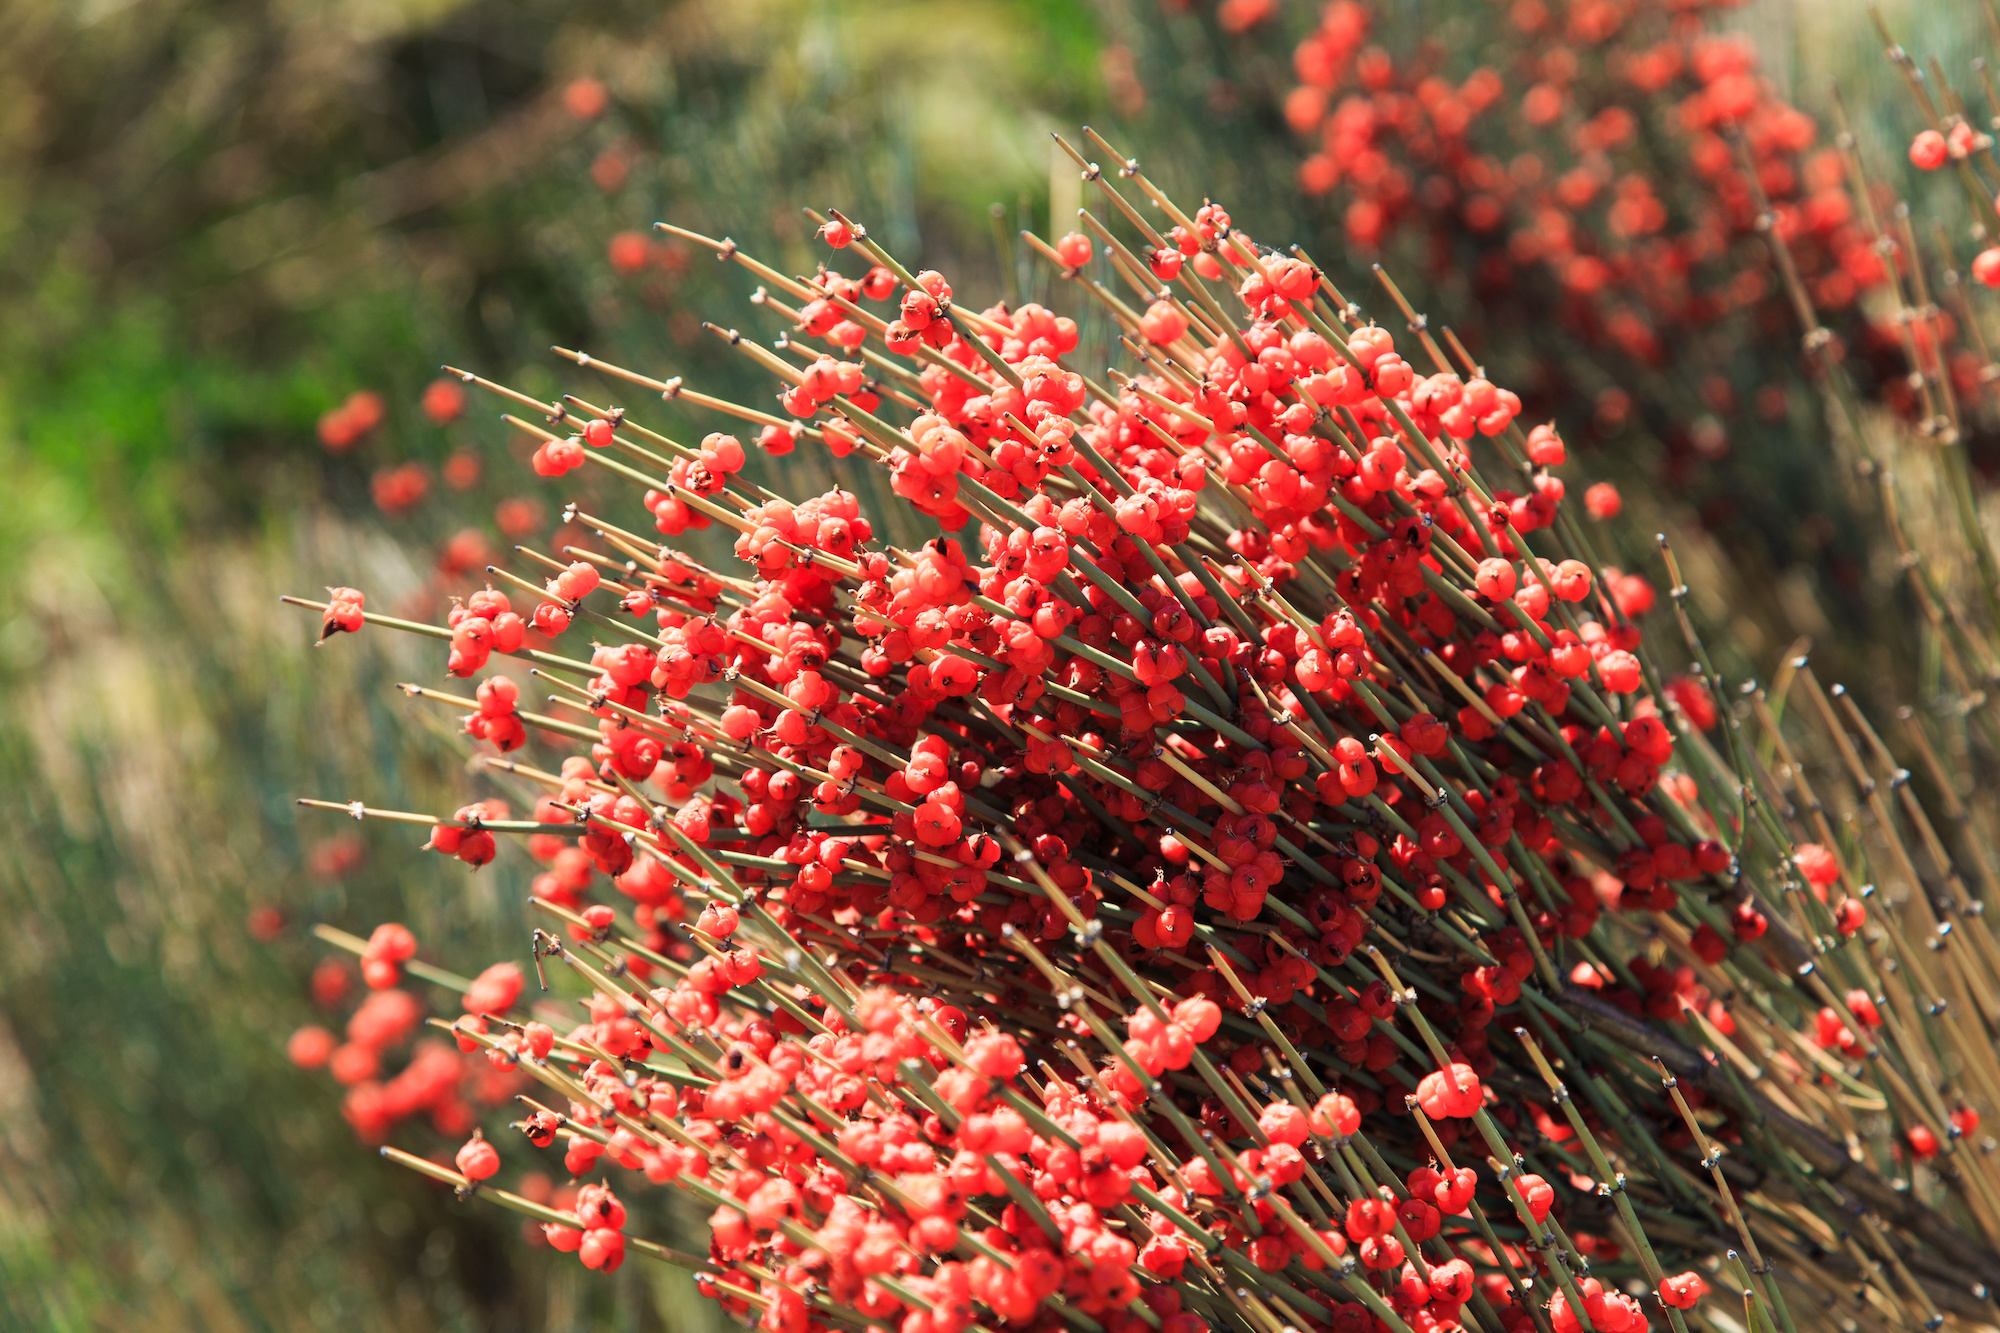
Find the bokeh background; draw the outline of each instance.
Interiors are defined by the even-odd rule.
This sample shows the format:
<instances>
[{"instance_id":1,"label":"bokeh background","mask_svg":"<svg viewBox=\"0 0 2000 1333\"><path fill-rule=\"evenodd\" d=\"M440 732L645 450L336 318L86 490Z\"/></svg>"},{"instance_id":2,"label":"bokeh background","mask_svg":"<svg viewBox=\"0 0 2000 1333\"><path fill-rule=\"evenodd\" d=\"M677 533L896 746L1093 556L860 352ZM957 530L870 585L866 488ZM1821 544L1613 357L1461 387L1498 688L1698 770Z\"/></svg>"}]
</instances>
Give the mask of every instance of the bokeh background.
<instances>
[{"instance_id":1,"label":"bokeh background","mask_svg":"<svg viewBox=\"0 0 2000 1333\"><path fill-rule=\"evenodd\" d=\"M276 598L353 582L380 608L432 616L511 535L550 536L570 491L545 490L485 403L441 427L418 404L442 362L549 395L564 384L547 349L557 343L724 392L760 392L698 321L742 318L743 275L685 247L651 242L631 272L611 263L610 238L660 219L737 239L792 273L817 262L799 205L844 207L905 259L950 271L962 295L1046 296L1052 281L1006 238L1088 203L1048 132L1097 124L1184 198L1213 192L1264 240L1296 237L1358 285L1370 256L1344 254L1336 212L1293 188L1299 152L1279 113L1290 45L1226 33L1211 5L1138 0L577 0L3 0L0 14L0 781L11 824L0 857L0 1324L51 1329L707 1329L718 1316L674 1271L638 1262L608 1280L532 1252L508 1215L465 1208L356 1143L329 1079L290 1067L284 1038L318 1013L306 979L324 954L309 926L406 921L437 959L520 956L528 863L508 854L478 875L418 852L409 832L295 810L298 795L447 810L475 791L462 742L406 705L392 683L434 672L408 646L367 634L314 649L315 622ZM1648 530L1672 530L1698 572L1703 613L1763 665L1794 635L1838 641L1868 610L1867 552L1842 546L1841 494L1815 417L1794 412L1694 477L1671 472L1672 442L1637 429L1596 441L1588 467L1627 484ZM1757 0L1729 20L1756 34L1767 74L1798 105L1820 112L1835 82L1866 108L1892 80L1858 1ZM1975 5L1884 5L1912 48L1947 51L1982 21ZM1386 0L1382 21L1452 40L1491 0ZM384 421L344 452L322 446L321 416L364 389L382 395ZM607 104L585 116L563 94L580 78L601 81ZM1861 118L1863 142L1894 160L1904 134ZM1303 32L1319 7L1287 0L1269 22Z\"/></svg>"}]
</instances>

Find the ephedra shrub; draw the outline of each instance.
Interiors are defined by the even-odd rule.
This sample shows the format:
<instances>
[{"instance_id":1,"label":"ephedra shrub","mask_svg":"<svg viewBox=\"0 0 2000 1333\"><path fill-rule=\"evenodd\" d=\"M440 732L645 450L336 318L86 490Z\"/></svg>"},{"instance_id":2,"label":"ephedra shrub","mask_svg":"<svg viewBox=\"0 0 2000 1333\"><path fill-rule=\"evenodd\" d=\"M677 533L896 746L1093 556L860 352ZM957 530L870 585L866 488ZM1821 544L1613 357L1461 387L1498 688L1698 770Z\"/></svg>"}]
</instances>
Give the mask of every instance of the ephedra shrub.
<instances>
[{"instance_id":1,"label":"ephedra shrub","mask_svg":"<svg viewBox=\"0 0 2000 1333\"><path fill-rule=\"evenodd\" d=\"M772 399L740 405L572 352L580 392L545 402L489 382L550 479L591 468L630 487L612 512L570 514L589 540L513 558L440 626L382 617L351 587L317 603L325 637L404 630L436 639L448 681L408 692L464 721L496 794L442 815L309 803L429 827L429 848L477 870L514 843L539 862L531 949L467 978L430 963L405 929L322 936L359 954L371 992L348 1034L297 1037L299 1059L332 1063L365 1139L427 1109L454 1146L383 1153L463 1193L519 1211L587 1268L676 1263L731 1314L766 1329L1106 1329L1687 1331L1703 1306L1773 1331L1990 1318L2000 1181L1978 1111L1999 1104L2000 952L1932 822L1853 702L1794 663L1775 702L1717 678L1689 620L1642 629L1653 586L1602 564L1560 433L1429 336L1374 323L1305 256L1261 246L1220 204L1179 207L1134 165L1091 174L1111 224L1033 244L1080 302L1070 314L967 300L937 271L912 274L847 218L821 218L828 259L811 279L788 278L727 242L688 236L763 283L747 332L717 310L709 329L770 376ZM787 498L752 482L755 454L836 458L854 485ZM646 1192L678 1192L709 1216L706 1253L642 1235ZM1126 368L1097 377L1069 364L1086 302L1123 330ZM679 441L605 398L604 388L669 397L714 429ZM519 1086L512 1125L469 1126L469 1068ZM1845 748L1846 778L1808 787L1801 714ZM418 988L451 999L402 1073L378 1072L423 1022ZM1102 255L1118 287L1082 275Z\"/></svg>"}]
</instances>

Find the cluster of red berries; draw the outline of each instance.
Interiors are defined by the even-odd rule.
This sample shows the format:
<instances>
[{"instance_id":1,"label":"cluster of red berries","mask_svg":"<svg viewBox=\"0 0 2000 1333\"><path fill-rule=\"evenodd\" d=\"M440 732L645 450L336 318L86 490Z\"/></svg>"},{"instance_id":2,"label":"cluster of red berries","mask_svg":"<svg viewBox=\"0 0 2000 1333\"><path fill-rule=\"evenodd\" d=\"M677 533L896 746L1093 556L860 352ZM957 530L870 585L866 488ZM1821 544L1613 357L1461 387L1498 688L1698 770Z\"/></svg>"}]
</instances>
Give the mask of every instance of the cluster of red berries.
<instances>
[{"instance_id":1,"label":"cluster of red berries","mask_svg":"<svg viewBox=\"0 0 2000 1333\"><path fill-rule=\"evenodd\" d=\"M1256 49L1287 33L1295 84L1267 112L1282 115L1297 138L1297 186L1348 243L1423 281L1423 303L1520 385L1534 412L1558 412L1608 438L1635 427L1660 441L1661 476L1720 518L1735 505L1716 462L1784 426L1799 388L1796 359L1770 333L1794 325L1804 302L1833 335L1826 360L1857 351L1862 391L1920 423L1936 406L1910 382L1911 324L1888 300L1914 241L1892 224L1894 196L1865 180L1831 135L1774 91L1746 34L1728 29L1736 0L1691 0L1475 6L1457 15L1449 51L1418 16L1361 0L1288 5L1290 24L1268 24L1241 43ZM1948 98L1930 113L1935 124L1912 145L1913 162L1969 169L1981 138ZM1949 355L1953 391L1968 404L1989 395L1980 347L1969 339ZM1955 340L1964 316L1957 303L1921 312L1916 354L1924 362L1930 331ZM1278 52L1232 50L1216 66L1232 78ZM1979 280L2000 282L2000 246L1966 265ZM1990 197L1972 204L1991 226Z\"/></svg>"},{"instance_id":2,"label":"cluster of red berries","mask_svg":"<svg viewBox=\"0 0 2000 1333\"><path fill-rule=\"evenodd\" d=\"M1767 274L1731 256L1737 239L1752 234L1760 210L1746 166L1775 211L1780 235L1816 246L1802 261L1824 305L1843 308L1885 274L1846 194L1837 152L1806 156L1818 136L1812 120L1775 97L1744 38L1708 32L1702 12L1731 9L1735 2L1576 6L1565 24L1544 5L1514 5L1492 35L1509 58L1473 69L1455 83L1426 55L1401 59L1368 42L1374 13L1356 0L1332 0L1293 56L1300 81L1283 106L1291 128L1319 145L1299 166L1299 186L1313 196L1346 189L1346 232L1353 243L1373 250L1413 222L1478 251L1471 259L1483 283L1505 287L1510 266L1544 265L1574 302L1568 315L1609 336L1641 363L1661 360L1668 327L1703 324L1777 294ZM1502 69L1518 72L1523 86L1510 88ZM1740 164L1730 137L1739 139L1748 158Z\"/></svg>"},{"instance_id":3,"label":"cluster of red berries","mask_svg":"<svg viewBox=\"0 0 2000 1333\"><path fill-rule=\"evenodd\" d=\"M396 986L402 978L402 964L414 956L417 946L414 936L407 928L395 923L384 923L372 933L360 956L364 981L372 989L381 990Z\"/></svg>"},{"instance_id":4,"label":"cluster of red berries","mask_svg":"<svg viewBox=\"0 0 2000 1333\"><path fill-rule=\"evenodd\" d=\"M572 1174L677 1187L712 1211L701 1290L771 1333L898 1322L904 1333L959 1333L977 1323L1193 1333L1227 1320L1341 1333L1639 1329L1656 1302L1675 1324L1706 1284L1665 1270L1707 1252L1678 1230L1609 1284L1613 1193L1665 1208L1668 1188L1621 1165L1704 1132L1742 1139L1741 1103L1705 1100L1684 1125L1628 1060L1602 1062L1572 1007L1692 1041L1731 1027L1738 981L1778 975L1761 954L1780 909L1743 872L1744 829L1704 800L1676 742L1722 722L1702 679L1662 685L1640 628L1652 587L1603 564L1570 511L1559 432L1522 426L1519 399L1421 336L1405 343L1332 295L1310 263L1259 247L1213 202L1111 248L1145 307L1100 293L1142 362L1107 388L1064 366L1076 325L1038 306L961 307L941 275L913 275L838 217L821 234L872 263L866 278L787 279L717 242L769 285L762 305L789 321L778 352L731 332L800 426L762 439L778 455L812 439L851 469L882 467L920 546L887 546L846 487L795 504L747 484L757 465L734 435L635 443L618 415L585 426L577 456L637 485L661 535L732 528L733 572L595 519L615 558L556 563L532 623L557 641L534 658L574 720L535 719L543 738L588 751L508 770L541 787L532 825L482 803L433 828L432 845L478 866L515 830L536 862L537 964L589 986L582 1008L521 1010L521 972L503 963L470 983L457 1043L552 1090L518 1125ZM553 1219L524 1197L480 1189L543 1220L548 1243L608 1270L628 1252L623 1204L594 1181ZM524 647L503 595L486 592L453 611L451 673L463 677ZM1804 878L1833 922L1865 920L1836 856L1800 846L1771 879ZM496 675L466 700L469 733L519 744L518 688ZM454 1177L469 1186L497 1175L492 1145L471 1142ZM1071 236L1051 249L1068 271L1091 258ZM577 643L582 616L615 642ZM1452 1159L1479 1142L1487 1173ZM902 295L891 320L859 305Z\"/></svg>"},{"instance_id":5,"label":"cluster of red berries","mask_svg":"<svg viewBox=\"0 0 2000 1333\"><path fill-rule=\"evenodd\" d=\"M323 1026L309 1025L294 1031L286 1049L291 1061L303 1069L325 1068L347 1091L341 1109L357 1135L367 1142L382 1142L403 1121L425 1114L437 1133L461 1136L476 1123L480 1109L502 1105L522 1087L524 1078L486 1059L468 1056L442 1040L417 1040L402 1067L387 1077L384 1065L396 1050L411 1040L424 1020L425 1005L407 990L389 984L370 990L348 1019L343 1042ZM371 950L378 949L386 931L394 938L392 952L415 943L401 926L383 926L370 941ZM363 956L364 973L374 985L383 956L378 952ZM516 972L514 994L520 990Z\"/></svg>"},{"instance_id":6,"label":"cluster of red berries","mask_svg":"<svg viewBox=\"0 0 2000 1333\"><path fill-rule=\"evenodd\" d=\"M386 417L387 406L381 395L371 390L358 390L320 417L317 429L321 443L329 452L342 453L350 449L382 424Z\"/></svg>"},{"instance_id":7,"label":"cluster of red berries","mask_svg":"<svg viewBox=\"0 0 2000 1333\"><path fill-rule=\"evenodd\" d=\"M343 455L377 434L387 419L387 403L375 390L359 390L322 416L318 431L323 444L330 452ZM415 511L431 493L432 471L425 462L407 458L378 466L369 477L369 495L380 512L393 518ZM459 372L429 382L418 399L419 410L434 426L446 427L462 418L467 401L466 376ZM439 557L437 571L445 583L485 562L484 537L469 528L446 544ZM534 501L518 496L500 500L495 509L495 525L509 538L523 538L542 526L542 510ZM438 475L453 491L468 492L479 485L483 471L474 452L462 448L453 451L437 469ZM463 558L466 550L476 544L480 549L476 559Z\"/></svg>"},{"instance_id":8,"label":"cluster of red berries","mask_svg":"<svg viewBox=\"0 0 2000 1333\"><path fill-rule=\"evenodd\" d=\"M511 677L496 675L482 681L476 692L478 708L467 716L465 727L467 734L479 739L489 741L503 753L519 748L526 741L526 730L518 712L519 686Z\"/></svg>"},{"instance_id":9,"label":"cluster of red berries","mask_svg":"<svg viewBox=\"0 0 2000 1333\"><path fill-rule=\"evenodd\" d=\"M524 645L529 624L513 611L509 595L489 587L472 594L462 602L455 601L447 614L447 627L450 631L447 671L454 677L469 678L485 668L492 653L513 654ZM487 711L483 695L482 712Z\"/></svg>"},{"instance_id":10,"label":"cluster of red berries","mask_svg":"<svg viewBox=\"0 0 2000 1333\"><path fill-rule=\"evenodd\" d=\"M433 826L426 848L455 858L476 869L492 861L497 851L497 841L494 834L481 826L488 820L506 820L508 812L505 802L490 798L461 808L455 812L450 822L442 822ZM483 715L475 713L474 720Z\"/></svg>"},{"instance_id":11,"label":"cluster of red berries","mask_svg":"<svg viewBox=\"0 0 2000 1333\"><path fill-rule=\"evenodd\" d=\"M421 463L407 462L378 470L371 479L371 495L377 507L385 514L393 516L407 512L421 502L429 491L429 474Z\"/></svg>"}]
</instances>

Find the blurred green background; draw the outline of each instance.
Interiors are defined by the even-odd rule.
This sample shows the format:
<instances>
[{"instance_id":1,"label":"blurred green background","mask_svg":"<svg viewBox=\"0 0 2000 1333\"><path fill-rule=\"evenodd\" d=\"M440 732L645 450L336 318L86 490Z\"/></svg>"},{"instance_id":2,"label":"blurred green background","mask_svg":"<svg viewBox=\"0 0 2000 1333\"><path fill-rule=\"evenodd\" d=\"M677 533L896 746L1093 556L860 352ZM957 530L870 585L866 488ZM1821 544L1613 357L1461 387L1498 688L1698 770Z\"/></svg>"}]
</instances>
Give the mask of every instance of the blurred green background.
<instances>
[{"instance_id":1,"label":"blurred green background","mask_svg":"<svg viewBox=\"0 0 2000 1333\"><path fill-rule=\"evenodd\" d=\"M343 824L290 805L299 794L439 810L491 792L465 773L465 749L390 688L437 672L413 647L370 633L313 650L314 622L276 597L353 582L377 609L436 615L444 595L476 585L436 566L445 537L465 531L502 550L495 505L519 497L557 514L486 403L439 428L417 406L444 361L548 395L561 384L545 349L557 342L721 392L762 392L696 321L747 319L741 271L662 245L642 273L613 271L608 238L659 219L734 237L793 273L816 263L799 204L849 208L899 255L950 271L963 296L1049 282L1004 257L995 236L1078 204L1075 170L1053 166L1048 131L1106 125L1185 198L1213 188L1262 239L1326 234L1290 188L1296 150L1270 112L1289 46L1232 44L1207 11L1149 1L493 0L5 0L0 20L0 785L17 820L0 865L0 1324L51 1329L706 1329L716 1317L671 1270L636 1262L610 1280L528 1250L508 1214L462 1207L356 1144L329 1079L288 1065L284 1037L316 1012L305 979L320 955L308 926L408 922L432 957L462 966L521 953L528 863L512 853L473 877L393 827L361 826L366 858L345 874L314 874L312 851ZM1774 75L1808 107L1835 76L1866 92L1887 77L1858 5L1769 2L1744 9ZM319 416L361 388L383 394L388 420L349 453L333 456L314 437ZM428 495L399 517L371 502L372 474L414 461L427 470ZM1903 4L1889 12L1921 50L1970 16ZM1810 632L1834 611L1807 574L1773 631ZM1490 0L1384 4L1398 23L1429 25ZM585 75L604 82L609 108L585 120L563 107L562 89ZM259 907L283 913L275 939L254 939L245 921ZM480 465L462 489L443 480L454 454ZM1318 6L1293 4L1277 22L1301 32ZM1772 464L1813 472L1810 452Z\"/></svg>"}]
</instances>

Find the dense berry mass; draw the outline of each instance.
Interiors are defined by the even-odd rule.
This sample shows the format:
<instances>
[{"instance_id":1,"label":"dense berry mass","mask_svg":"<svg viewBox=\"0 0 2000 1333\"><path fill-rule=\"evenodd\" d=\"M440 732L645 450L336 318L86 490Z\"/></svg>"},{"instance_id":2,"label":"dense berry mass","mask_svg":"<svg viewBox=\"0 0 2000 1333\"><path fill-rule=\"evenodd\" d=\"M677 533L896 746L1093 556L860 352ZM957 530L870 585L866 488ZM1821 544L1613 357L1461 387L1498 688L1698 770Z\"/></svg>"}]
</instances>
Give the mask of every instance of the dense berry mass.
<instances>
[{"instance_id":1,"label":"dense berry mass","mask_svg":"<svg viewBox=\"0 0 2000 1333\"><path fill-rule=\"evenodd\" d=\"M1420 328L1401 337L1368 319L1302 254L1261 247L1215 202L1184 213L1127 165L1156 220L1120 199L1126 239L1101 226L1035 246L1123 330L1134 362L1100 383L1072 364L1079 324L1040 305L971 307L938 272L911 275L849 219L823 218L819 236L864 273L789 280L725 242L702 241L757 275L787 334L776 349L726 333L775 383L772 403L736 406L573 354L575 361L727 419L691 445L574 398L546 405L533 467L552 479L592 466L631 485L626 511L575 519L600 539L470 597L430 632L474 695L408 688L463 715L466 735L512 757L491 767L536 788L529 820L490 798L431 822L428 846L478 869L517 835L537 862L535 966L585 990L562 1022L505 962L464 983L416 963L411 933L393 924L354 944L371 992L342 1047L318 1028L293 1038L293 1060L334 1066L358 1129L376 1139L418 1108L456 1105L469 1062L534 1093L512 1150L474 1135L436 1175L529 1213L549 1245L609 1272L637 1247L615 1188L678 1187L711 1215L700 1289L772 1333L898 1324L902 1330L1304 1328L1342 1333L1676 1328L1707 1286L1690 1270L1735 1207L1655 1170L1656 1155L1780 1132L1707 1080L1662 1094L1650 1053L1708 1068L1690 1048L1766 1033L1771 1015L1734 997L1794 969L1800 940L1852 937L1869 921L1841 853L1818 843L1791 848L1764 892L1742 876L1741 812L1703 793L1728 774L1705 732L1725 725L1706 672L1662 679L1640 627L1653 587L1603 563L1569 499L1561 434ZM465 991L450 1046L426 1047L424 1096L375 1071L422 1018L403 982L409 968ZM757 450L823 449L898 513L866 513L856 490L781 499ZM1812 994L1813 1049L1829 1060L1877 1040L1869 992ZM494 1189L504 1156L557 1158L578 1184L542 1200ZM361 594L341 588L321 608L327 634L369 623ZM732 562L662 544L718 526L733 533ZM551 711L532 712L513 664L532 663ZM1084 277L1100 261L1132 289L1125 300ZM1678 1221L1649 1243L1633 1204ZM1616 515L1617 492L1590 486L1588 515Z\"/></svg>"}]
</instances>

